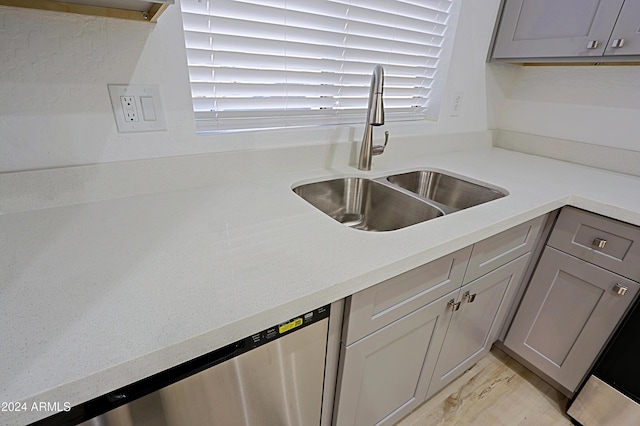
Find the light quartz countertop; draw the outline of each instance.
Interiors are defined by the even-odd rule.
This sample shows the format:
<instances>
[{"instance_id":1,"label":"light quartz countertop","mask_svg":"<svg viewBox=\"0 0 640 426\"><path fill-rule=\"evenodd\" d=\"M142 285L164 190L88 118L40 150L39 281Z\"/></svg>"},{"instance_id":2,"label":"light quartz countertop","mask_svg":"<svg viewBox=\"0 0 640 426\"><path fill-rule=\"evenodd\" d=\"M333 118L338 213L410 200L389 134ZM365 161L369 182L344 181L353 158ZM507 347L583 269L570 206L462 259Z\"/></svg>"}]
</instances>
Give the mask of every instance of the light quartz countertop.
<instances>
[{"instance_id":1,"label":"light quartz countertop","mask_svg":"<svg viewBox=\"0 0 640 426\"><path fill-rule=\"evenodd\" d=\"M227 179L189 187L165 186L165 190L85 201L69 196L66 202L46 200L41 204L15 196L1 208L0 222L0 401L79 403L108 392L310 310L332 302L567 204L640 226L640 178L486 146L453 152L375 157L372 172L361 172L350 166L333 164L309 169L287 169L245 179ZM507 197L397 231L374 233L350 229L330 219L291 191L298 184L345 176L378 177L418 169L438 169L507 189ZM0 425L28 423L53 413L31 412L0 412Z\"/></svg>"}]
</instances>

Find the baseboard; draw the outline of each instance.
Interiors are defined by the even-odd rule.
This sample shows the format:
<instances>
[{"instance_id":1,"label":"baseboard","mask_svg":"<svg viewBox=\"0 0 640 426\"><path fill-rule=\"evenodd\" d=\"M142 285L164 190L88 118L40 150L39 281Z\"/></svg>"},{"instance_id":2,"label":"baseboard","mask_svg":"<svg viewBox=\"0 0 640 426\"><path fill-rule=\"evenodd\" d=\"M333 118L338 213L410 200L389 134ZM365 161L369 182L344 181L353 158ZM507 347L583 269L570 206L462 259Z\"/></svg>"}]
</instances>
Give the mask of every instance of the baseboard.
<instances>
[{"instance_id":1,"label":"baseboard","mask_svg":"<svg viewBox=\"0 0 640 426\"><path fill-rule=\"evenodd\" d=\"M506 346L500 341L494 342L494 346L504 352L516 361L539 377L551 386L567 397L571 400L575 393L567 389L545 373L540 370L525 359Z\"/></svg>"}]
</instances>

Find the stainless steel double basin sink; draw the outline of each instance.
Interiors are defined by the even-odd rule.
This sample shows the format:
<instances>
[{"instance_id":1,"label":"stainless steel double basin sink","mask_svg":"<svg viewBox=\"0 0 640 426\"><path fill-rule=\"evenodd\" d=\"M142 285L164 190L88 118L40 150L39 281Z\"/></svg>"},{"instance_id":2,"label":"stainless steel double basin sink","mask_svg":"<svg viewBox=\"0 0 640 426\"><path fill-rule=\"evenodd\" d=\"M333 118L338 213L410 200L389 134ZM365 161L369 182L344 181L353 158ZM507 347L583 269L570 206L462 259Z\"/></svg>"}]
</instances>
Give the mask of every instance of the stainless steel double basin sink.
<instances>
[{"instance_id":1,"label":"stainless steel double basin sink","mask_svg":"<svg viewBox=\"0 0 640 426\"><path fill-rule=\"evenodd\" d=\"M358 177L347 177L300 185L293 188L294 192L315 207L337 221L351 228L368 231L390 231L399 229L484 203L501 198L507 195L506 191L484 184L477 183L439 171L419 170L373 179Z\"/></svg>"}]
</instances>

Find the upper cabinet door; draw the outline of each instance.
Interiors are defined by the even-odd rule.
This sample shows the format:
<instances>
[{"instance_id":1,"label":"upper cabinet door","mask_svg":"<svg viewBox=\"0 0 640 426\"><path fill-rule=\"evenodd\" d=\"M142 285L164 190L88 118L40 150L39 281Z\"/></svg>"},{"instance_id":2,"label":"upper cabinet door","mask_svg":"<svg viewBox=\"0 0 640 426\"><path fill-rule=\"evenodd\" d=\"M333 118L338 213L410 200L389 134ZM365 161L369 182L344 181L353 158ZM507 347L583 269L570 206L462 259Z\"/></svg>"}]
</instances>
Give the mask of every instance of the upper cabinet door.
<instances>
[{"instance_id":1,"label":"upper cabinet door","mask_svg":"<svg viewBox=\"0 0 640 426\"><path fill-rule=\"evenodd\" d=\"M524 58L549 58L602 56L624 0L506 0L493 54L493 59ZM636 32L638 20L636 6Z\"/></svg>"},{"instance_id":2,"label":"upper cabinet door","mask_svg":"<svg viewBox=\"0 0 640 426\"><path fill-rule=\"evenodd\" d=\"M626 0L623 6L605 51L605 55L614 55L618 56L625 55L640 55L640 0Z\"/></svg>"}]
</instances>

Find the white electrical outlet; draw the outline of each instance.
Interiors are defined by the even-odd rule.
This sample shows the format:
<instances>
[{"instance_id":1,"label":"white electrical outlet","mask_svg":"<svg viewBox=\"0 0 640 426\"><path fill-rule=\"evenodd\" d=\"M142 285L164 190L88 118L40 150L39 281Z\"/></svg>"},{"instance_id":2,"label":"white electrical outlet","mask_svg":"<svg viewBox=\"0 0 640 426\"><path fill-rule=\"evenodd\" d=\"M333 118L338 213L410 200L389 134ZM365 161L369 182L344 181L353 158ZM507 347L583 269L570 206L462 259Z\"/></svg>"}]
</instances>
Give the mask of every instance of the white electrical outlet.
<instances>
[{"instance_id":1,"label":"white electrical outlet","mask_svg":"<svg viewBox=\"0 0 640 426\"><path fill-rule=\"evenodd\" d=\"M108 85L109 93L116 123L119 132L139 132L167 130L166 121L160 95L159 87L155 85Z\"/></svg>"},{"instance_id":2,"label":"white electrical outlet","mask_svg":"<svg viewBox=\"0 0 640 426\"><path fill-rule=\"evenodd\" d=\"M462 104L464 95L464 92L460 91L456 91L455 93L454 91L453 101L450 113L450 116L454 117L458 117L460 114L462 108Z\"/></svg>"},{"instance_id":3,"label":"white electrical outlet","mask_svg":"<svg viewBox=\"0 0 640 426\"><path fill-rule=\"evenodd\" d=\"M123 110L124 118L126 122L139 122L137 107L135 101L135 97L131 96L122 96L120 97Z\"/></svg>"}]
</instances>

